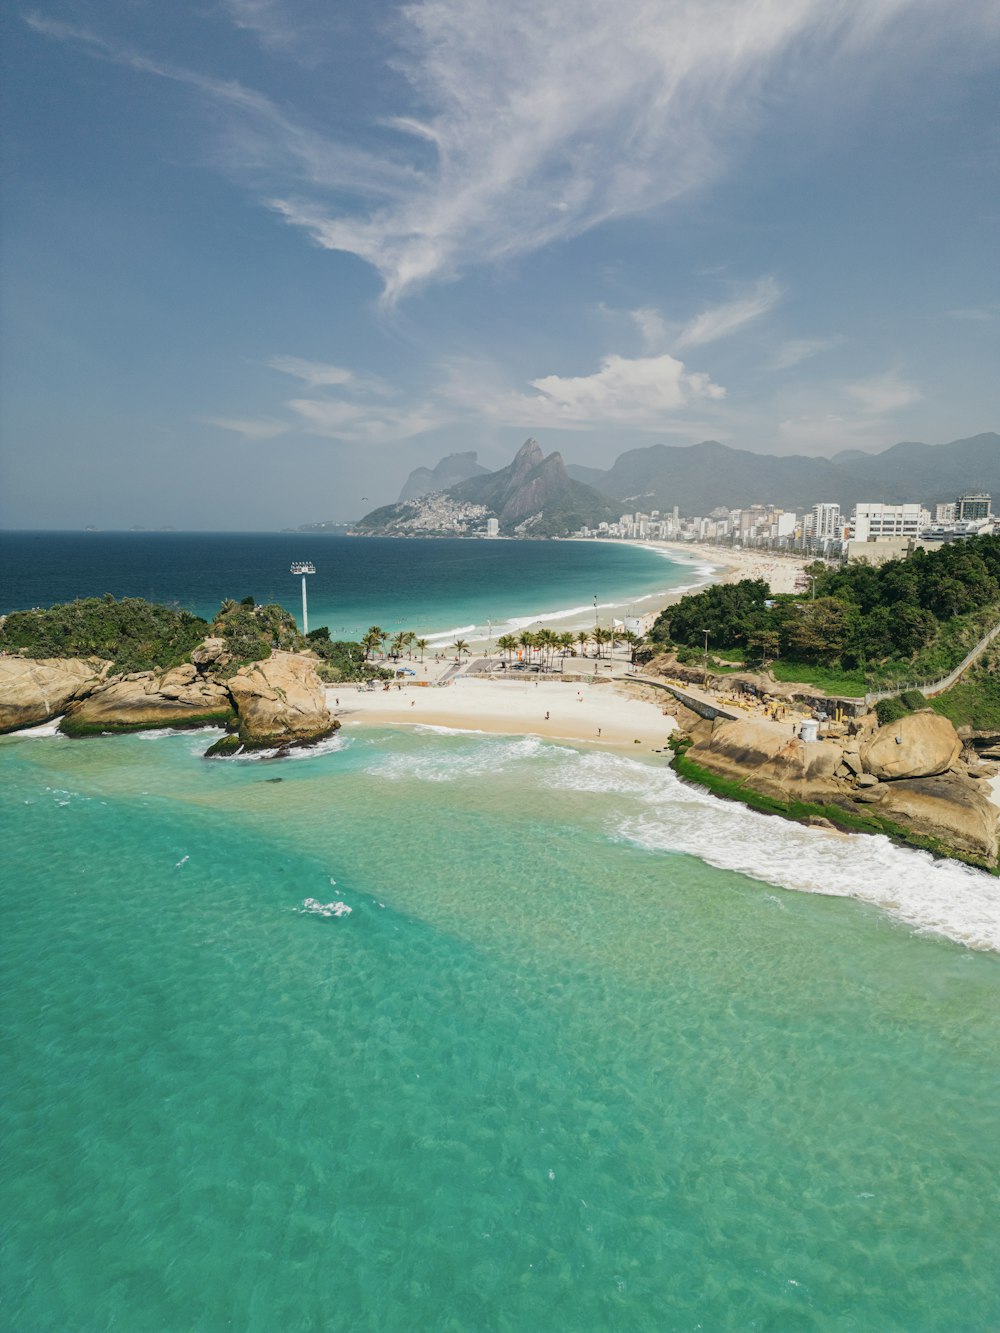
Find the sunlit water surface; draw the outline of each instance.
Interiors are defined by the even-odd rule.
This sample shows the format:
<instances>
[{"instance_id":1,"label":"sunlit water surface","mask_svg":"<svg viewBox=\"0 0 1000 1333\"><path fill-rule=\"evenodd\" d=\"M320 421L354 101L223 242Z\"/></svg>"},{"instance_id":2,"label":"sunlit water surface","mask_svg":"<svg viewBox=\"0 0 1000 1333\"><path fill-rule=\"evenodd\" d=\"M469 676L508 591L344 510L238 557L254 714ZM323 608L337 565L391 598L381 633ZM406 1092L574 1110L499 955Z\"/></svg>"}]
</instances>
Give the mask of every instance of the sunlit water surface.
<instances>
[{"instance_id":1,"label":"sunlit water surface","mask_svg":"<svg viewBox=\"0 0 1000 1333\"><path fill-rule=\"evenodd\" d=\"M996 881L875 840L832 837L765 818L683 787L651 755L646 762L523 739L359 731L284 762L204 762L207 734L154 734L76 742L48 736L0 739L4 919L6 1328L25 1330L461 1331L747 1330L983 1330L998 1326L1000 959L980 948L996 925ZM306 898L349 903L351 916L325 920L299 910Z\"/></svg>"}]
</instances>

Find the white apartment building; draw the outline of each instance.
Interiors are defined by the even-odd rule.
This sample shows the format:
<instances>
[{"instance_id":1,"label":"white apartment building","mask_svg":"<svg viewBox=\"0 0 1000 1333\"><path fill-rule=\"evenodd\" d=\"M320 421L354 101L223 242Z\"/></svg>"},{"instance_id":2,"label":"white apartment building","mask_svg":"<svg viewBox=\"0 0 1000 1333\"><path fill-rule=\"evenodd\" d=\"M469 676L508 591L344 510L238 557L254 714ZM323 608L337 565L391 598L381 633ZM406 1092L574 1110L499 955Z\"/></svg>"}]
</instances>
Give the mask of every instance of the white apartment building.
<instances>
[{"instance_id":1,"label":"white apartment building","mask_svg":"<svg viewBox=\"0 0 1000 1333\"><path fill-rule=\"evenodd\" d=\"M819 502L812 507L811 520L811 536L817 540L822 542L842 539L842 525L840 504L834 503Z\"/></svg>"},{"instance_id":2,"label":"white apartment building","mask_svg":"<svg viewBox=\"0 0 1000 1333\"><path fill-rule=\"evenodd\" d=\"M859 502L855 506L852 522L852 537L854 541L873 541L887 537L915 537L932 522L930 512L918 503L908 503L892 505L878 502Z\"/></svg>"}]
</instances>

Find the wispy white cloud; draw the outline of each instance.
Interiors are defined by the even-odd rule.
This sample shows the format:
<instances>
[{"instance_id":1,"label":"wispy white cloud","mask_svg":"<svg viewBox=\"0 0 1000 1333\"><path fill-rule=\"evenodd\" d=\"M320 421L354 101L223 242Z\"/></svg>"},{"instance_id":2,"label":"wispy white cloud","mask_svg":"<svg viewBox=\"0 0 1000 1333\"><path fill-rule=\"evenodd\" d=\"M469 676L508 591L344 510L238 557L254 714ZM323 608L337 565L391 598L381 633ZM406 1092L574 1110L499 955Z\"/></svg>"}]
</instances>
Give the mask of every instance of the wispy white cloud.
<instances>
[{"instance_id":1,"label":"wispy white cloud","mask_svg":"<svg viewBox=\"0 0 1000 1333\"><path fill-rule=\"evenodd\" d=\"M669 329L666 321L659 311L651 307L644 307L628 311L629 315L639 332L644 350L650 352L662 350L669 340Z\"/></svg>"},{"instance_id":2,"label":"wispy white cloud","mask_svg":"<svg viewBox=\"0 0 1000 1333\"><path fill-rule=\"evenodd\" d=\"M503 424L532 429L584 429L611 426L668 433L675 429L689 431L695 427L687 415L692 408L701 408L724 397L726 391L703 373L689 372L682 363L668 354L631 359L615 354L604 357L597 372L580 376L546 375L529 381L534 394L497 385L494 376L484 380L466 367L453 367L451 382L441 392L451 403L474 410L479 416Z\"/></svg>"},{"instance_id":3,"label":"wispy white cloud","mask_svg":"<svg viewBox=\"0 0 1000 1333\"><path fill-rule=\"evenodd\" d=\"M734 299L704 311L684 326L673 344L679 349L707 344L729 336L769 312L781 298L781 288L773 277L767 276L762 278Z\"/></svg>"},{"instance_id":4,"label":"wispy white cloud","mask_svg":"<svg viewBox=\"0 0 1000 1333\"><path fill-rule=\"evenodd\" d=\"M879 415L891 412L911 405L922 398L921 392L913 385L905 381L893 371L845 386L846 392L860 404L861 410L868 414Z\"/></svg>"},{"instance_id":5,"label":"wispy white cloud","mask_svg":"<svg viewBox=\"0 0 1000 1333\"><path fill-rule=\"evenodd\" d=\"M215 417L209 416L198 418L202 422L230 432L236 433L252 440L270 440L288 432L292 428L287 423L268 418L255 419L248 418Z\"/></svg>"},{"instance_id":6,"label":"wispy white cloud","mask_svg":"<svg viewBox=\"0 0 1000 1333\"><path fill-rule=\"evenodd\" d=\"M770 368L777 371L789 369L818 354L839 345L843 340L840 335L822 338L804 339L795 339L787 341L780 346L772 357L769 363Z\"/></svg>"},{"instance_id":7,"label":"wispy white cloud","mask_svg":"<svg viewBox=\"0 0 1000 1333\"><path fill-rule=\"evenodd\" d=\"M266 363L272 369L299 379L311 388L348 385L357 381L357 376L351 370L335 365L317 362L291 356L274 356Z\"/></svg>"},{"instance_id":8,"label":"wispy white cloud","mask_svg":"<svg viewBox=\"0 0 1000 1333\"><path fill-rule=\"evenodd\" d=\"M398 408L345 399L303 399L291 399L285 404L298 418L298 426L304 433L353 443L377 445L394 443L446 424L450 416L432 404L418 403Z\"/></svg>"},{"instance_id":9,"label":"wispy white cloud","mask_svg":"<svg viewBox=\"0 0 1000 1333\"><path fill-rule=\"evenodd\" d=\"M411 105L383 121L392 140L380 153L369 153L315 130L246 88L155 61L64 24L37 17L28 18L37 31L83 44L94 54L193 87L227 110L225 166L249 174L263 201L322 247L355 254L378 270L389 302L430 281L450 278L474 264L504 261L613 220L653 209L713 179L787 81L803 83L813 70L854 76L869 51L884 57L889 25L909 13L918 20L905 29L906 48L932 50L941 24L988 22L991 0L969 0L957 17L920 0L788 0L750 5L740 0L507 0L500 10L479 0L416 0L399 11L400 52L394 67L409 81ZM270 0L227 0L234 20L280 40L283 18ZM726 320L707 316L687 329L684 347L726 335Z\"/></svg>"},{"instance_id":10,"label":"wispy white cloud","mask_svg":"<svg viewBox=\"0 0 1000 1333\"><path fill-rule=\"evenodd\" d=\"M226 170L242 172L256 180L266 178L269 182L304 183L319 191L337 190L368 199L408 198L416 177L414 168L328 137L276 105L270 98L234 80L219 79L164 60L153 59L125 44L110 41L82 27L30 13L24 19L33 30L50 38L75 44L94 57L139 73L187 86L211 102L215 111L224 113L215 126L220 134L219 164Z\"/></svg>"}]
</instances>

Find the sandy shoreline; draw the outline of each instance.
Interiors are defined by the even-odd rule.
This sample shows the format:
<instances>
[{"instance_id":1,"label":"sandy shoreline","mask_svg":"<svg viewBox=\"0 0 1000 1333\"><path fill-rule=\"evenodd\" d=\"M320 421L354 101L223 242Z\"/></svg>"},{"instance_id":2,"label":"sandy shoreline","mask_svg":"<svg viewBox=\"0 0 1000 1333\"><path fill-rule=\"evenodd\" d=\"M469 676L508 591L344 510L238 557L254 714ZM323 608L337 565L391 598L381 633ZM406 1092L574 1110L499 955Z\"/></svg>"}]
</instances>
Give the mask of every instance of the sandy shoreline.
<instances>
[{"instance_id":1,"label":"sandy shoreline","mask_svg":"<svg viewBox=\"0 0 1000 1333\"><path fill-rule=\"evenodd\" d=\"M607 681L603 683L519 680L507 681L460 678L443 687L410 686L398 689L368 691L361 687L345 686L327 689L328 702L345 730L369 726L426 726L509 735L536 735L544 738L628 749L637 753L662 748L676 724L673 718L662 713L659 707Z\"/></svg>"},{"instance_id":2,"label":"sandy shoreline","mask_svg":"<svg viewBox=\"0 0 1000 1333\"><path fill-rule=\"evenodd\" d=\"M710 576L704 579L705 583L717 582L732 583L745 579L765 579L774 594L792 593L806 562L800 556L753 550L723 548L684 542L652 541L632 543L641 547L662 549L683 563L689 562L698 566L710 565L714 567Z\"/></svg>"},{"instance_id":3,"label":"sandy shoreline","mask_svg":"<svg viewBox=\"0 0 1000 1333\"><path fill-rule=\"evenodd\" d=\"M415 674L400 688L368 690L351 684L327 689L328 705L346 729L367 726L426 726L509 735L536 735L551 739L626 748L636 752L662 748L676 724L656 703L639 697L638 691L603 679L600 683L528 678L496 680L460 676L442 688L433 684L454 662L445 652L432 660L405 663ZM646 633L662 609L714 582L733 582L749 578L764 578L774 592L792 592L803 563L800 559L758 552L719 550L700 545L638 541L629 544L659 550L692 568L692 580L656 599L656 607L639 618ZM473 649L485 648L486 640L478 638L469 641ZM546 624L542 618L530 629Z\"/></svg>"}]
</instances>

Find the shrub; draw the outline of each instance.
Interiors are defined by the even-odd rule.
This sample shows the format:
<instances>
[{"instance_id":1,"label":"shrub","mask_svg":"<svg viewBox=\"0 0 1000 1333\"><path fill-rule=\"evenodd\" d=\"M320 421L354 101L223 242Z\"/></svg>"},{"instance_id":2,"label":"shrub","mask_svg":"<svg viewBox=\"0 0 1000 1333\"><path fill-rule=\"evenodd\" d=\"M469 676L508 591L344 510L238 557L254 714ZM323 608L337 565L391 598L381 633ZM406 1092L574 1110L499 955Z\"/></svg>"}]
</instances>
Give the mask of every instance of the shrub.
<instances>
[{"instance_id":1,"label":"shrub","mask_svg":"<svg viewBox=\"0 0 1000 1333\"><path fill-rule=\"evenodd\" d=\"M898 696L879 701L876 705L875 710L880 726L884 726L905 717L909 711Z\"/></svg>"},{"instance_id":2,"label":"shrub","mask_svg":"<svg viewBox=\"0 0 1000 1333\"><path fill-rule=\"evenodd\" d=\"M928 702L924 695L918 690L913 689L904 692L899 696L901 704L909 711L918 711L928 707Z\"/></svg>"}]
</instances>

